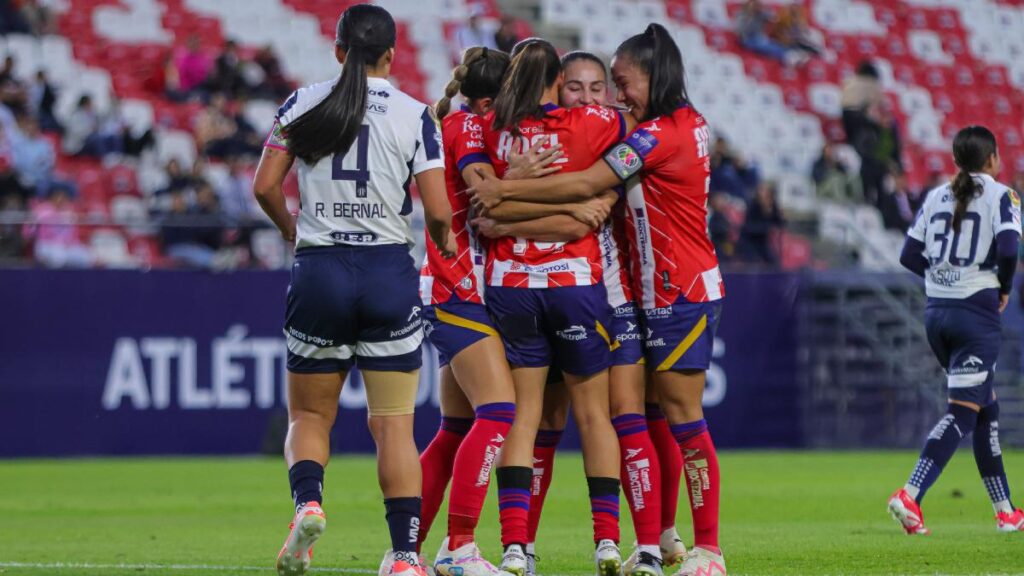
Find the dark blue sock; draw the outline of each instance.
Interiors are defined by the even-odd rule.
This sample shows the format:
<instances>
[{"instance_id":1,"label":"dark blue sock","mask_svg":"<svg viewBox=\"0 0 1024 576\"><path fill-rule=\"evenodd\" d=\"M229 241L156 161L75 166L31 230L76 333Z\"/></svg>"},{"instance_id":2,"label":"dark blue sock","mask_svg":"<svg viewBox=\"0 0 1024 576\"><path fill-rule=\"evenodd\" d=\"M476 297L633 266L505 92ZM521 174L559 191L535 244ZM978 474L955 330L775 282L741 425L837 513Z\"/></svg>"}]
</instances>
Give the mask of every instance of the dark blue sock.
<instances>
[{"instance_id":1,"label":"dark blue sock","mask_svg":"<svg viewBox=\"0 0 1024 576\"><path fill-rule=\"evenodd\" d=\"M324 467L315 461L303 460L293 465L289 470L289 480L292 494L296 509L309 502L315 502L323 504L323 492Z\"/></svg>"},{"instance_id":2,"label":"dark blue sock","mask_svg":"<svg viewBox=\"0 0 1024 576\"><path fill-rule=\"evenodd\" d=\"M977 467L994 507L998 511L1012 512L1013 508L1010 496L1010 491L1004 468L999 440L998 425L999 406L997 401L981 409L979 413L973 441L974 454Z\"/></svg>"},{"instance_id":3,"label":"dark blue sock","mask_svg":"<svg viewBox=\"0 0 1024 576\"><path fill-rule=\"evenodd\" d=\"M419 536L421 504L422 499L418 497L385 498L386 518L389 528L392 544L392 548L398 558L400 553L412 553L414 559Z\"/></svg>"},{"instance_id":4,"label":"dark blue sock","mask_svg":"<svg viewBox=\"0 0 1024 576\"><path fill-rule=\"evenodd\" d=\"M929 435L916 466L906 486L909 493L920 503L928 490L934 483L959 446L961 440L975 430L978 414L968 407L957 404L948 404L948 411L932 430Z\"/></svg>"}]
</instances>

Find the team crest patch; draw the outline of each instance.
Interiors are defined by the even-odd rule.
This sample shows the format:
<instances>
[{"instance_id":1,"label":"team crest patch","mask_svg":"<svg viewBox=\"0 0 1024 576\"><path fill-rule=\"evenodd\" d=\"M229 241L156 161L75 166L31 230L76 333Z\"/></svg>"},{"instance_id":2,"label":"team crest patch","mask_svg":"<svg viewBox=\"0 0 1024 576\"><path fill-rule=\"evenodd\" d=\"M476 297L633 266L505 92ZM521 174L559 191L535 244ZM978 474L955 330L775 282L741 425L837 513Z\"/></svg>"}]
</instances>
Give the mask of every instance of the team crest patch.
<instances>
[{"instance_id":1,"label":"team crest patch","mask_svg":"<svg viewBox=\"0 0 1024 576\"><path fill-rule=\"evenodd\" d=\"M1008 189L1009 194L1011 202L1013 206L1019 209L1021 206L1021 201L1019 196L1017 192L1012 189Z\"/></svg>"}]
</instances>

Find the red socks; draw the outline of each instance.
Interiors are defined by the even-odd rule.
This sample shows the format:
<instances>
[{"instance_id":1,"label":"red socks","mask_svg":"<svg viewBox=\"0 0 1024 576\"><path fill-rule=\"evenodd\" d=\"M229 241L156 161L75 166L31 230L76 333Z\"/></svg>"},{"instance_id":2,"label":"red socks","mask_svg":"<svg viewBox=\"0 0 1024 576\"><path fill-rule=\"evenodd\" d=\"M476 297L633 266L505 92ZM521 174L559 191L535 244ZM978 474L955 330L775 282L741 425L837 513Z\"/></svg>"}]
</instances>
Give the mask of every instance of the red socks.
<instances>
[{"instance_id":1,"label":"red socks","mask_svg":"<svg viewBox=\"0 0 1024 576\"><path fill-rule=\"evenodd\" d=\"M530 486L532 478L532 469L527 467L508 466L499 468L496 472L498 485L499 511L502 544L506 549L509 545L516 544L525 546L527 542L528 532L527 528L530 502Z\"/></svg>"},{"instance_id":2,"label":"red socks","mask_svg":"<svg viewBox=\"0 0 1024 576\"><path fill-rule=\"evenodd\" d=\"M453 473L453 468L457 452L461 443L473 424L474 419L462 418L442 417L441 426L434 438L420 457L422 472L422 504L418 548L426 538L433 522L444 498L445 491Z\"/></svg>"},{"instance_id":3,"label":"red socks","mask_svg":"<svg viewBox=\"0 0 1024 576\"><path fill-rule=\"evenodd\" d=\"M720 492L720 474L715 449L705 421L702 419L696 422L672 425L671 429L683 454L686 485L690 500L694 531L694 545L718 551L719 496Z\"/></svg>"},{"instance_id":4,"label":"red socks","mask_svg":"<svg viewBox=\"0 0 1024 576\"><path fill-rule=\"evenodd\" d=\"M621 457L620 478L633 521L638 544L658 546L660 540L661 526L661 475L659 462L654 445L649 435L644 416L639 414L624 414L612 419L619 441Z\"/></svg>"},{"instance_id":5,"label":"red socks","mask_svg":"<svg viewBox=\"0 0 1024 576\"><path fill-rule=\"evenodd\" d=\"M680 482L683 466L683 459L680 449L659 405L648 403L646 407L646 419L648 427L648 432L658 456L661 475L661 531L675 527L677 509L680 490Z\"/></svg>"},{"instance_id":6,"label":"red socks","mask_svg":"<svg viewBox=\"0 0 1024 576\"><path fill-rule=\"evenodd\" d=\"M540 518L547 493L551 483L556 449L562 435L563 430L538 430L535 442L533 457L533 474L530 492L530 498L528 522L528 538L527 543L535 543Z\"/></svg>"},{"instance_id":7,"label":"red socks","mask_svg":"<svg viewBox=\"0 0 1024 576\"><path fill-rule=\"evenodd\" d=\"M454 550L473 540L475 530L486 496L492 470L514 419L515 407L513 403L493 403L477 407L475 422L459 448L454 461L454 472L449 501L449 549Z\"/></svg>"},{"instance_id":8,"label":"red socks","mask_svg":"<svg viewBox=\"0 0 1024 576\"><path fill-rule=\"evenodd\" d=\"M588 490L591 503L592 517L595 543L608 539L618 543L620 539L619 530L619 482L616 478L594 477L587 477Z\"/></svg>"}]
</instances>

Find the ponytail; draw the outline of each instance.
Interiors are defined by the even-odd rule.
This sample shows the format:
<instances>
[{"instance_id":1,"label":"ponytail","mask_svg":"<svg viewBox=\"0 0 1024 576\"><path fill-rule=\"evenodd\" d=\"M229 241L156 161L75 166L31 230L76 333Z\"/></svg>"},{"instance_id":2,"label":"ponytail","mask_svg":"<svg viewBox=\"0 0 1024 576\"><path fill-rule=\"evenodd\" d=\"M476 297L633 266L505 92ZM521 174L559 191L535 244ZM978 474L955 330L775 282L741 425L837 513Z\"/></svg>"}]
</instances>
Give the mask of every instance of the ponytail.
<instances>
[{"instance_id":1,"label":"ponytail","mask_svg":"<svg viewBox=\"0 0 1024 576\"><path fill-rule=\"evenodd\" d=\"M520 42L513 48L511 66L496 99L494 109L495 113L494 126L496 130L511 127L515 135L520 135L518 124L523 120L529 118L540 119L546 115L540 103L546 89L555 83L562 68L557 52L549 42L536 38L530 38Z\"/></svg>"},{"instance_id":2,"label":"ponytail","mask_svg":"<svg viewBox=\"0 0 1024 576\"><path fill-rule=\"evenodd\" d=\"M651 23L644 32L628 39L617 48L614 56L628 58L649 76L649 100L647 116L644 120L659 116L670 114L680 106L690 104L685 82L685 69L679 48L666 29L661 24Z\"/></svg>"},{"instance_id":3,"label":"ponytail","mask_svg":"<svg viewBox=\"0 0 1024 576\"><path fill-rule=\"evenodd\" d=\"M442 118L450 112L451 99L460 94L469 101L481 98L496 98L509 65L509 56L503 52L482 47L471 47L465 51L462 62L452 71L452 79L445 87L444 97L437 101L434 108L437 118Z\"/></svg>"},{"instance_id":4,"label":"ponytail","mask_svg":"<svg viewBox=\"0 0 1024 576\"><path fill-rule=\"evenodd\" d=\"M474 47L467 50L461 64L452 70L452 79L449 81L444 90L444 96L437 101L434 106L435 116L439 119L444 118L450 110L451 100L460 93L462 83L466 78L469 71L468 63L472 63L473 57L487 48L482 49Z\"/></svg>"},{"instance_id":5,"label":"ponytail","mask_svg":"<svg viewBox=\"0 0 1024 576\"><path fill-rule=\"evenodd\" d=\"M983 186L972 174L984 170L990 159L998 153L995 135L985 127L975 125L962 128L954 138L953 147L954 160L959 169L950 186L956 204L953 215L952 228L958 233L970 202L983 191Z\"/></svg>"},{"instance_id":6,"label":"ponytail","mask_svg":"<svg viewBox=\"0 0 1024 576\"><path fill-rule=\"evenodd\" d=\"M396 34L395 24L390 14L382 8L371 5L361 4L350 7L339 20L337 27L336 45L346 52L345 62L339 79L322 101L285 127L290 152L311 166L331 154L346 154L356 138L364 120L368 96L367 67L376 65L388 50L394 47Z\"/></svg>"}]
</instances>

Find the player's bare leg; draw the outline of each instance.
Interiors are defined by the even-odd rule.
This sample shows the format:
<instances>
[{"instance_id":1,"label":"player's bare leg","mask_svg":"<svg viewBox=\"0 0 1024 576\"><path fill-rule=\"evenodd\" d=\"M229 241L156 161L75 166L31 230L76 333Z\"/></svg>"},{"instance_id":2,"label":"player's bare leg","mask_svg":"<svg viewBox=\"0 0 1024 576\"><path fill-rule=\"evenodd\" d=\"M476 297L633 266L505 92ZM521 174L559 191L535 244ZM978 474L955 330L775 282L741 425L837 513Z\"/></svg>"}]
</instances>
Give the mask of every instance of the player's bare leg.
<instances>
[{"instance_id":1,"label":"player's bare leg","mask_svg":"<svg viewBox=\"0 0 1024 576\"><path fill-rule=\"evenodd\" d=\"M619 507L619 442L610 418L609 395L609 377L607 369L588 376L578 376L563 372L569 393L573 412L580 434L594 528L594 540L596 545L595 560L598 574L605 576L616 576L621 573L621 557L617 546L619 541L618 511Z\"/></svg>"},{"instance_id":2,"label":"player's bare leg","mask_svg":"<svg viewBox=\"0 0 1024 576\"><path fill-rule=\"evenodd\" d=\"M637 539L634 551L624 564L624 573L629 574L661 575L662 557L659 545L661 516L661 475L659 459L647 427L645 412L645 365L639 364L619 365L610 367L610 407L613 425L617 433L620 445L620 480L629 508Z\"/></svg>"},{"instance_id":3,"label":"player's bare leg","mask_svg":"<svg viewBox=\"0 0 1024 576\"><path fill-rule=\"evenodd\" d=\"M654 377L661 396L661 404L682 452L684 460L684 476L689 496L694 528L694 547L686 556L676 576L717 575L726 573L725 562L718 544L719 503L720 483L717 456L703 416L702 400L705 383L705 372L701 370L669 370L655 372Z\"/></svg>"},{"instance_id":4,"label":"player's bare leg","mask_svg":"<svg viewBox=\"0 0 1024 576\"><path fill-rule=\"evenodd\" d=\"M288 372L288 401L289 425L284 450L296 507L295 515L289 529L289 534L277 558L276 565L279 576L303 575L309 567L312 557L312 547L326 528L326 519L321 507L324 468L328 462L330 449L329 434L337 415L338 401L346 373L318 374L301 374Z\"/></svg>"}]
</instances>

